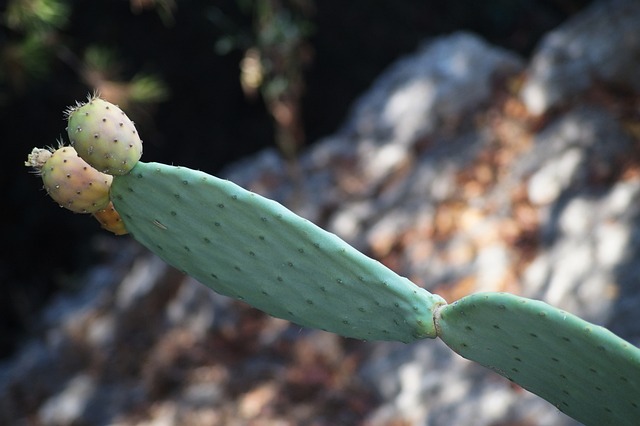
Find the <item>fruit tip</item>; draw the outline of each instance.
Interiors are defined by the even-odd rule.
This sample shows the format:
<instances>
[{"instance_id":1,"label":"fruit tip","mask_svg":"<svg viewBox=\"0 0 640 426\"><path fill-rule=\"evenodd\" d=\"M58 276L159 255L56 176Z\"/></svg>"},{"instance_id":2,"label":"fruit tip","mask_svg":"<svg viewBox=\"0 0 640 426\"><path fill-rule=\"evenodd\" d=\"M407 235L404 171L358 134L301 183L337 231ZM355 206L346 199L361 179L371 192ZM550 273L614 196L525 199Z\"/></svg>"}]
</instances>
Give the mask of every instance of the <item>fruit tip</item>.
<instances>
[{"instance_id":1,"label":"fruit tip","mask_svg":"<svg viewBox=\"0 0 640 426\"><path fill-rule=\"evenodd\" d=\"M28 167L32 167L37 172L42 168L48 159L52 156L52 152L50 149L40 148L33 148L31 152L28 156L27 161L23 164Z\"/></svg>"}]
</instances>

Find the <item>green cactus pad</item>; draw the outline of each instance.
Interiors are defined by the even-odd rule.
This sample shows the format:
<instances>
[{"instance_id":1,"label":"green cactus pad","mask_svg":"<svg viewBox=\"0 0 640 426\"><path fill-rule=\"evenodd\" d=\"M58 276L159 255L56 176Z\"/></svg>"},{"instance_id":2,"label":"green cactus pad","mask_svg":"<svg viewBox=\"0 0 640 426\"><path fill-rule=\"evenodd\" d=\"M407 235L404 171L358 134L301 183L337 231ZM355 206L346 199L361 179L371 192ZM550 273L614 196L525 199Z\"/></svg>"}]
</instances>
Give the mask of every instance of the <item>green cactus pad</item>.
<instances>
[{"instance_id":1,"label":"green cactus pad","mask_svg":"<svg viewBox=\"0 0 640 426\"><path fill-rule=\"evenodd\" d=\"M408 342L427 337L435 337L433 313L435 307L445 303L441 297L431 294L395 273L380 263L365 256L334 235L298 216L276 202L248 191L230 182L187 168L139 162L129 175L115 176L111 190L111 198L127 229L137 240L167 262L220 293L241 300L272 315L301 325L330 331L345 336L368 340L394 340Z\"/></svg>"},{"instance_id":2,"label":"green cactus pad","mask_svg":"<svg viewBox=\"0 0 640 426\"><path fill-rule=\"evenodd\" d=\"M468 296L452 304L441 307L436 314L436 326L439 337L450 347L462 356L488 367L555 405L558 409L579 421L589 425L637 425L640 421L640 350L607 330L542 302L502 293L481 293Z\"/></svg>"}]
</instances>

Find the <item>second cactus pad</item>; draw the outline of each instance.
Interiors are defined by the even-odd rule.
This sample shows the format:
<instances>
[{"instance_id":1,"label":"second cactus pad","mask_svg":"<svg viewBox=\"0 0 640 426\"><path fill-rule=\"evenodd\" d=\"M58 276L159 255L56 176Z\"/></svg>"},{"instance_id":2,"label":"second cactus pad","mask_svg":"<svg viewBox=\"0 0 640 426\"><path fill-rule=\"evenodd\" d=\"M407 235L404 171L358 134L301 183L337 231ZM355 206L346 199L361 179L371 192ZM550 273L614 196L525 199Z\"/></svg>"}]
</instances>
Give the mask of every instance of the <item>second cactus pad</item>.
<instances>
[{"instance_id":1,"label":"second cactus pad","mask_svg":"<svg viewBox=\"0 0 640 426\"><path fill-rule=\"evenodd\" d=\"M440 297L432 294L401 277L380 263L362 254L339 238L295 214L278 203L248 191L233 183L191 169L160 164L139 162L129 174L115 177L111 189L111 198L127 229L136 239L168 263L190 275L219 293L242 300L272 315L302 325L334 332L344 336L370 340L394 340L408 342L427 337L435 337L433 314L435 308L446 302Z\"/></svg>"},{"instance_id":2,"label":"second cactus pad","mask_svg":"<svg viewBox=\"0 0 640 426\"><path fill-rule=\"evenodd\" d=\"M465 297L457 302L441 307L436 315L437 334L447 345L462 356L488 367L552 403L559 409L582 423L590 425L637 425L640 418L640 350L609 331L542 302L503 293L481 293Z\"/></svg>"}]
</instances>

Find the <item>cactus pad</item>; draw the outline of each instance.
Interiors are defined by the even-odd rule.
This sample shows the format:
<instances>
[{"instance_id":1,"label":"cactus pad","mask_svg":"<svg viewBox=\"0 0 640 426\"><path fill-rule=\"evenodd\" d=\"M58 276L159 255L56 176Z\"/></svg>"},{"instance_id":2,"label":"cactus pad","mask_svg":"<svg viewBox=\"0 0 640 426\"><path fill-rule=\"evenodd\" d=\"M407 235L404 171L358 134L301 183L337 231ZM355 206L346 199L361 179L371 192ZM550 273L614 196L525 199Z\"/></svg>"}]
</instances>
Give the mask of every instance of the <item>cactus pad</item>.
<instances>
[{"instance_id":1,"label":"cactus pad","mask_svg":"<svg viewBox=\"0 0 640 426\"><path fill-rule=\"evenodd\" d=\"M481 293L468 296L452 304L440 307L436 315L436 326L439 337L451 348L464 357L490 368L555 405L558 409L585 424L602 425L636 425L640 416L640 350L607 330L542 302L503 293Z\"/></svg>"},{"instance_id":2,"label":"cactus pad","mask_svg":"<svg viewBox=\"0 0 640 426\"><path fill-rule=\"evenodd\" d=\"M135 128L134 124L118 106L94 96L89 98L87 102L68 109L66 113L68 121L67 132L72 145L83 159L100 171L113 175L120 175L128 173L135 165L142 155L142 142Z\"/></svg>"},{"instance_id":3,"label":"cactus pad","mask_svg":"<svg viewBox=\"0 0 640 426\"><path fill-rule=\"evenodd\" d=\"M47 192L59 205L77 213L92 213L105 208L109 203L109 190L112 180L112 176L100 172L93 168L82 159L78 155L73 147L61 146L50 155L46 155L44 149L34 149L29 158L32 166L38 168ZM43 164L41 160L45 160Z\"/></svg>"},{"instance_id":4,"label":"cactus pad","mask_svg":"<svg viewBox=\"0 0 640 426\"><path fill-rule=\"evenodd\" d=\"M301 325L330 331L344 336L370 340L395 340L407 342L426 337L435 337L432 309L446 302L438 296L431 294L359 252L337 237L293 213L278 203L248 191L230 182L187 168L139 162L129 175L115 176L111 191L111 198L127 229L136 239L168 263L190 275L219 293L242 300L272 315Z\"/></svg>"}]
</instances>

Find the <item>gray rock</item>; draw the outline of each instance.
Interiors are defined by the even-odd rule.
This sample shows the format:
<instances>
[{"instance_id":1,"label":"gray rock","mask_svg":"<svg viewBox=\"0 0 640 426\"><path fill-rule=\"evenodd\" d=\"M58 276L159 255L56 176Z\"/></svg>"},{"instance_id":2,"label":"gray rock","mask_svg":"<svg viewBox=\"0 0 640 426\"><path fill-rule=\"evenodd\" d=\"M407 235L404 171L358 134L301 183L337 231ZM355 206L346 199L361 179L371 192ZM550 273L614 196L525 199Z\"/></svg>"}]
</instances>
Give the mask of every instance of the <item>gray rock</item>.
<instances>
[{"instance_id":1,"label":"gray rock","mask_svg":"<svg viewBox=\"0 0 640 426\"><path fill-rule=\"evenodd\" d=\"M530 174L528 181L528 195L531 202L537 205L546 205L557 201L563 193L577 187L583 187L590 182L608 180L617 170L617 166L625 157L632 147L632 140L612 115L603 109L590 107L580 107L568 111L534 138L534 148L516 165L517 173L523 175Z\"/></svg>"},{"instance_id":2,"label":"gray rock","mask_svg":"<svg viewBox=\"0 0 640 426\"><path fill-rule=\"evenodd\" d=\"M528 77L522 92L522 98L528 109L534 114L542 114L552 107L569 101L598 81L636 91L640 90L640 76L637 71L640 66L640 35L637 30L640 25L640 3L634 0L607 0L596 2L586 11L578 15L544 37L527 70Z\"/></svg>"},{"instance_id":3,"label":"gray rock","mask_svg":"<svg viewBox=\"0 0 640 426\"><path fill-rule=\"evenodd\" d=\"M377 140L389 150L387 141L394 145L409 145L415 143L422 135L433 132L444 125L454 122L490 98L493 81L498 77L512 74L521 69L523 65L522 60L512 53L492 46L472 34L460 32L428 42L414 54L396 62L378 78L369 91L358 100L344 130L356 134L367 144ZM379 161L386 161L384 154Z\"/></svg>"}]
</instances>

